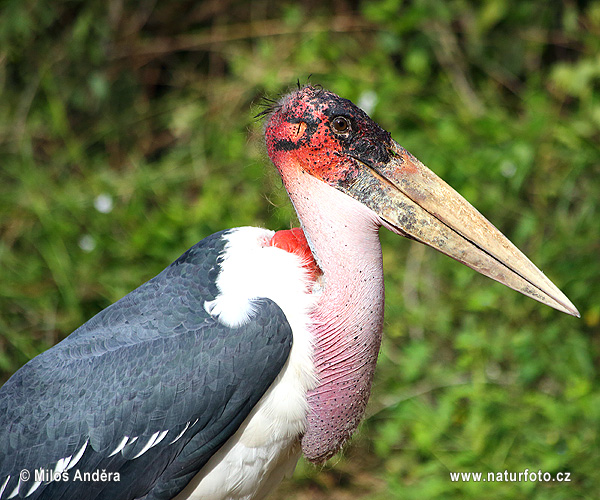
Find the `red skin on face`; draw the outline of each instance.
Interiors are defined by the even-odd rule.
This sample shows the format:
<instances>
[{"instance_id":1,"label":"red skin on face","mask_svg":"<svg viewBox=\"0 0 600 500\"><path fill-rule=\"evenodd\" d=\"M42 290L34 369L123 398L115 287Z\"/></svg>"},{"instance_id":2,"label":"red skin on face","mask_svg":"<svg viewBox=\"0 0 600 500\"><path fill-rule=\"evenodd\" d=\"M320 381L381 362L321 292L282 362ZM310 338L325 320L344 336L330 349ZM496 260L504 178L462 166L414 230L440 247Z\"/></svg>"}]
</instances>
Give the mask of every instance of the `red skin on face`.
<instances>
[{"instance_id":1,"label":"red skin on face","mask_svg":"<svg viewBox=\"0 0 600 500\"><path fill-rule=\"evenodd\" d=\"M356 177L360 169L365 167L355 158L359 157L377 164L388 160L386 146L391 140L389 133L382 129L363 112L349 101L329 92L310 86L284 97L268 121L265 134L269 155L277 168L282 169L289 165L300 165L303 170L333 186L351 183ZM333 131L332 123L336 117L342 117L348 120L348 129L343 133Z\"/></svg>"}]
</instances>

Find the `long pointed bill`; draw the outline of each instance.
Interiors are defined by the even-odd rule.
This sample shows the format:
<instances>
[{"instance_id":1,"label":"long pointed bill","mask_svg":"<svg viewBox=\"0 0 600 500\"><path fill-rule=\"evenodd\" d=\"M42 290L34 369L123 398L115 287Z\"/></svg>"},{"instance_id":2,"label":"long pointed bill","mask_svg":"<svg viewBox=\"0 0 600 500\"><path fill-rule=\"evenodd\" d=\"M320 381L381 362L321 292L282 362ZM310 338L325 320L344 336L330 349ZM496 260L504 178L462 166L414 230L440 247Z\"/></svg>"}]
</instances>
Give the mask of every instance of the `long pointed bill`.
<instances>
[{"instance_id":1,"label":"long pointed bill","mask_svg":"<svg viewBox=\"0 0 600 500\"><path fill-rule=\"evenodd\" d=\"M401 146L392 140L390 161L384 164L366 165L354 179L340 188L375 211L388 229L430 246L483 274L525 295L565 313L579 317L579 312L569 300L526 256L459 194Z\"/></svg>"}]
</instances>

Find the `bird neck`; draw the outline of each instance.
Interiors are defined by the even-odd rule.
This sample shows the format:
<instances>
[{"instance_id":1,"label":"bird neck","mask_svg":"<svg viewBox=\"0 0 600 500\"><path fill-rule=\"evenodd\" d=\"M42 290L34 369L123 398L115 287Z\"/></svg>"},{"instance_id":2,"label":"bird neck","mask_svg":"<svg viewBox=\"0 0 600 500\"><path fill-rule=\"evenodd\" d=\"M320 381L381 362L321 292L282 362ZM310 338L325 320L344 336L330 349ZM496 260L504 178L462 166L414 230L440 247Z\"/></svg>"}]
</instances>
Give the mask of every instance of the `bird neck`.
<instances>
[{"instance_id":1,"label":"bird neck","mask_svg":"<svg viewBox=\"0 0 600 500\"><path fill-rule=\"evenodd\" d=\"M384 291L381 248L378 235L379 219L370 209L320 180L299 170L282 175L315 259L323 274L320 279L321 288L314 291L320 295L313 314L314 358L318 386L308 394L309 409L307 427L302 443L303 452L310 461L321 462L326 460L338 451L355 430L363 415L370 392L371 384L381 340L383 317Z\"/></svg>"}]
</instances>

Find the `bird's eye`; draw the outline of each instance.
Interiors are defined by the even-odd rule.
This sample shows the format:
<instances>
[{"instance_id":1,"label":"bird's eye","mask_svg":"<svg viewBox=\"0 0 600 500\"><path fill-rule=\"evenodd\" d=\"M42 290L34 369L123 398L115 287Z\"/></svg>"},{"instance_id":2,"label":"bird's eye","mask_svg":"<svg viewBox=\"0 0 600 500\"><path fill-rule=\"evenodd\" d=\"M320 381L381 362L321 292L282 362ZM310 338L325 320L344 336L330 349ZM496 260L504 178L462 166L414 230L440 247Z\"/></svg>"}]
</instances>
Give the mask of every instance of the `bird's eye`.
<instances>
[{"instance_id":1,"label":"bird's eye","mask_svg":"<svg viewBox=\"0 0 600 500\"><path fill-rule=\"evenodd\" d=\"M348 119L342 116L337 116L332 120L331 125L332 130L337 134L347 134L350 130L350 123Z\"/></svg>"}]
</instances>

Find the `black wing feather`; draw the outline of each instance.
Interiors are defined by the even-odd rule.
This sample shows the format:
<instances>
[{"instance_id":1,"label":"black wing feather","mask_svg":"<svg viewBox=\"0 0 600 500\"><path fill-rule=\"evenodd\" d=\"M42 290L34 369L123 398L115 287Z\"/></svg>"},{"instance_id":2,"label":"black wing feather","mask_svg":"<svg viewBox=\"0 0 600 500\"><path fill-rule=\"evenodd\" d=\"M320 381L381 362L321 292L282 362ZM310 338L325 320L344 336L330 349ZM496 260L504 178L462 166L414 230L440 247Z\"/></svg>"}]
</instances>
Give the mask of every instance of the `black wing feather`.
<instances>
[{"instance_id":1,"label":"black wing feather","mask_svg":"<svg viewBox=\"0 0 600 500\"><path fill-rule=\"evenodd\" d=\"M68 473L70 480L42 484L27 498L77 499L81 498L98 499L170 498L180 491L194 475L237 429L279 373L291 350L292 332L281 309L269 299L257 300L254 317L240 328L230 328L219 323L207 314L203 304L219 295L215 283L225 242L222 233L217 233L195 245L160 274L97 315L60 343L27 363L0 390L0 488L10 474L2 499L6 498L18 484L20 470L27 469L32 473L29 482L19 487L19 496L25 496L34 485L34 469L54 470L59 460L74 455L86 445L84 455ZM77 470L119 472L121 481L93 483L72 480ZM155 433L169 430L161 442L135 459ZM125 436L139 438L109 457ZM171 442L188 426L182 437Z\"/></svg>"}]
</instances>

